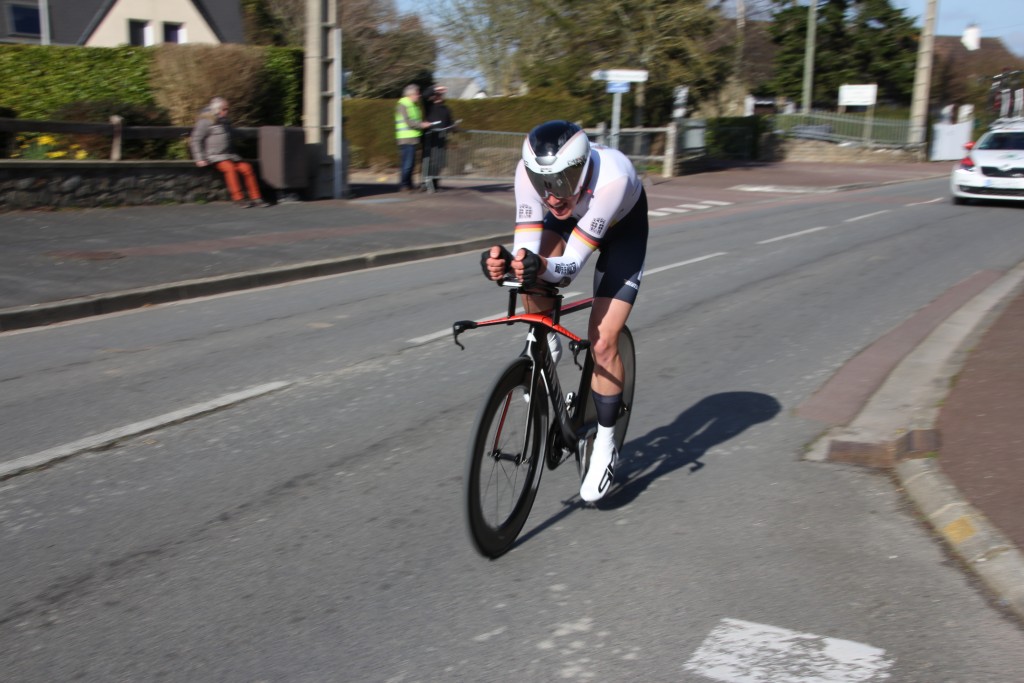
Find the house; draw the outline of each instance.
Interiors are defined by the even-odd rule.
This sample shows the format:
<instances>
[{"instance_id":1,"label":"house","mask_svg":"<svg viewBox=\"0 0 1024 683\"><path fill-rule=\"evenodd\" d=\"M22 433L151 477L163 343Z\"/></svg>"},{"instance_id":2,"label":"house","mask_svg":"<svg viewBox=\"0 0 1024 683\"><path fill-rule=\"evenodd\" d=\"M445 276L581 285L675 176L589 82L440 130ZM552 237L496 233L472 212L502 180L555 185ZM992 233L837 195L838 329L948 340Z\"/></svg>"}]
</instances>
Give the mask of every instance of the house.
<instances>
[{"instance_id":1,"label":"house","mask_svg":"<svg viewBox=\"0 0 1024 683\"><path fill-rule=\"evenodd\" d=\"M0 0L0 43L71 45L102 47L125 45L147 46L162 43L242 43L244 38L240 0L79 0Z\"/></svg>"},{"instance_id":2,"label":"house","mask_svg":"<svg viewBox=\"0 0 1024 683\"><path fill-rule=\"evenodd\" d=\"M448 88L448 99L468 99L485 98L489 95L474 77L443 77L437 79L436 85Z\"/></svg>"}]
</instances>

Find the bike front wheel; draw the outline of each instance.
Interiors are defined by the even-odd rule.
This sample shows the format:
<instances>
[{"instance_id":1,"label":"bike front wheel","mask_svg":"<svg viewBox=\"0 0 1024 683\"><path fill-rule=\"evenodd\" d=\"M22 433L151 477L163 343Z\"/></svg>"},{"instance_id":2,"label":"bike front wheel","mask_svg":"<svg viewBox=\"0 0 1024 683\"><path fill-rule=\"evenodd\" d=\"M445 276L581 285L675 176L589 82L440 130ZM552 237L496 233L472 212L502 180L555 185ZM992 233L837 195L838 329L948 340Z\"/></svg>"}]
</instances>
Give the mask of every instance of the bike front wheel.
<instances>
[{"instance_id":1,"label":"bike front wheel","mask_svg":"<svg viewBox=\"0 0 1024 683\"><path fill-rule=\"evenodd\" d=\"M533 503L539 485L548 419L546 400L541 389L532 390L532 361L527 358L519 358L508 366L499 376L477 418L471 443L465 478L465 496L468 530L475 548L485 557L496 558L509 550L524 525Z\"/></svg>"}]
</instances>

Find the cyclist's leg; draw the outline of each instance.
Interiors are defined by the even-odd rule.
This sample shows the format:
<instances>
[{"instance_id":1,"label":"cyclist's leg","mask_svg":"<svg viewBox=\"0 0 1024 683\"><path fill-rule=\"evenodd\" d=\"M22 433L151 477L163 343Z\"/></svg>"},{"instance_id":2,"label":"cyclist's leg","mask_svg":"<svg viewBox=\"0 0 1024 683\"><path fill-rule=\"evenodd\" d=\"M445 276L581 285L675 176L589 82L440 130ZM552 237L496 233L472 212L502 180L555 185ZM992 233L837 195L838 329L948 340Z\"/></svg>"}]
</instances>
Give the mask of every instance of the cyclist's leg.
<instances>
[{"instance_id":1,"label":"cyclist's leg","mask_svg":"<svg viewBox=\"0 0 1024 683\"><path fill-rule=\"evenodd\" d=\"M638 294L646 252L647 227L646 204L642 194L641 199L630 213L616 227L616 234L602 245L595 272L594 301L588 331L595 366L591 382L592 395L597 414L598 428L589 464L579 494L585 501L595 501L607 493L613 480L617 453L615 430L623 400L624 374L623 362L619 352L619 339Z\"/></svg>"}]
</instances>

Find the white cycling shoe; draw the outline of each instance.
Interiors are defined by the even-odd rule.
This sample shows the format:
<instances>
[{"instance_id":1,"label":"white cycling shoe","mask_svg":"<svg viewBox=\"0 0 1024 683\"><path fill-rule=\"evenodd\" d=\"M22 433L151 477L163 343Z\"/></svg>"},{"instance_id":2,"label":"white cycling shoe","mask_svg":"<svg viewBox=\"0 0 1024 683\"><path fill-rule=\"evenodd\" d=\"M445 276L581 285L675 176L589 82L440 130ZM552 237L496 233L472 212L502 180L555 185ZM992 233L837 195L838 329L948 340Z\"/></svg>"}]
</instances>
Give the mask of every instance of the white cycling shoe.
<instances>
[{"instance_id":1,"label":"white cycling shoe","mask_svg":"<svg viewBox=\"0 0 1024 683\"><path fill-rule=\"evenodd\" d=\"M601 499L609 491L614 480L614 469L617 463L618 455L617 450L611 440L596 440L590 459L590 463L580 488L580 497L586 502L594 502Z\"/></svg>"}]
</instances>

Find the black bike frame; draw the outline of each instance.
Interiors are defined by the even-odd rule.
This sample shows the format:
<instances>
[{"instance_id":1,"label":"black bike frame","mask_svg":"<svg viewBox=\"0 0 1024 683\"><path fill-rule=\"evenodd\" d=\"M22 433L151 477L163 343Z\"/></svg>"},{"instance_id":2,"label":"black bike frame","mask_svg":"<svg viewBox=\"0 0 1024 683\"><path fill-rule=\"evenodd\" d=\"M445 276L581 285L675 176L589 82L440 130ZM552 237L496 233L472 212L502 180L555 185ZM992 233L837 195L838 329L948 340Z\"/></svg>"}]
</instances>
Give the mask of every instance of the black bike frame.
<instances>
[{"instance_id":1,"label":"black bike frame","mask_svg":"<svg viewBox=\"0 0 1024 683\"><path fill-rule=\"evenodd\" d=\"M571 414L564 398L551 353L544 337L549 329L568 338L570 350L575 362L581 351L589 349L589 342L560 325L561 314L592 308L594 299L590 298L562 306L563 296L548 288L528 289L522 288L516 283L501 283L510 286L508 312L505 317L479 321L458 321L453 324L454 341L460 348L464 348L458 340L459 335L466 330L496 325L522 323L530 324L530 340L527 345L527 350L532 360L531 392L542 383L556 416L563 442L573 452L578 451L578 442L587 435L583 434L586 406L590 396L590 380L593 370L593 359L591 353L586 353L582 370L579 389L574 398L574 409ZM553 298L554 304L551 310L541 313L516 313L517 297L520 293L531 294Z\"/></svg>"}]
</instances>

